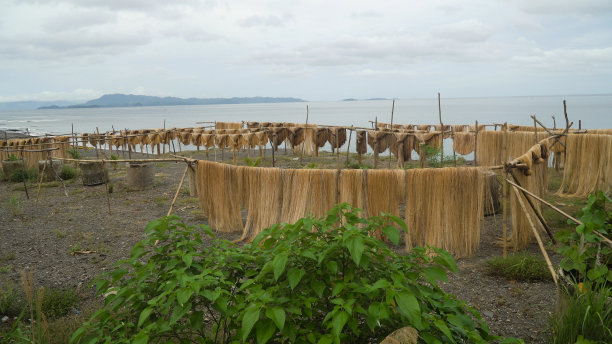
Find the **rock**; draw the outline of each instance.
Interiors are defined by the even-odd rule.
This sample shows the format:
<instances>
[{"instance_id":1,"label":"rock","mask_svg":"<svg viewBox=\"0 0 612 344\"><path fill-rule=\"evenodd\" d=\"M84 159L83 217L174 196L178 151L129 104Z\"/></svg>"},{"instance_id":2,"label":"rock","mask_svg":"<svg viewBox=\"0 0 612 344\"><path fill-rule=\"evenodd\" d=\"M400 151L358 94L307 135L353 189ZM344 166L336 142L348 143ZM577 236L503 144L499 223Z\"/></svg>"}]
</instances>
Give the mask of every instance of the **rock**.
<instances>
[{"instance_id":1,"label":"rock","mask_svg":"<svg viewBox=\"0 0 612 344\"><path fill-rule=\"evenodd\" d=\"M404 327L395 331L386 337L380 344L417 344L418 338L418 331L411 327Z\"/></svg>"},{"instance_id":2,"label":"rock","mask_svg":"<svg viewBox=\"0 0 612 344\"><path fill-rule=\"evenodd\" d=\"M483 311L483 313L482 311L483 315L488 316L486 317L492 318L494 315L494 313L489 311Z\"/></svg>"},{"instance_id":3,"label":"rock","mask_svg":"<svg viewBox=\"0 0 612 344\"><path fill-rule=\"evenodd\" d=\"M4 323L8 321L9 319L9 317L7 316L3 316L1 319L2 323Z\"/></svg>"}]
</instances>

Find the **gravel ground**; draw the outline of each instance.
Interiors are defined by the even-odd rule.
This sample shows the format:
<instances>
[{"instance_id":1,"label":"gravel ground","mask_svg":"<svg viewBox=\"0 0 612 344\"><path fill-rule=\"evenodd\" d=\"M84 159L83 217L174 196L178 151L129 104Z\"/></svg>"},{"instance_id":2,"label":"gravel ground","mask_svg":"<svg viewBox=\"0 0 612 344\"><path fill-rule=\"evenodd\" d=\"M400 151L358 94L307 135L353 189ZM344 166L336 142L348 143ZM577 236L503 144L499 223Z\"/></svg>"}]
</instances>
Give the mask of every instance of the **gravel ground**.
<instances>
[{"instance_id":1,"label":"gravel ground","mask_svg":"<svg viewBox=\"0 0 612 344\"><path fill-rule=\"evenodd\" d=\"M111 268L120 259L127 258L133 245L142 239L146 223L167 213L185 167L183 163L155 163L155 184L150 190L134 191L126 186L125 167L121 162L116 170L108 166L113 192L109 195L111 211L109 215L104 185L89 187L83 186L80 178L66 183L67 198L60 183L48 183L41 189L39 203L35 204L36 192L34 183L28 187L30 199L26 199L22 184L16 183L0 182L0 263L6 267L0 274L0 283L18 283L21 269L33 269L37 286L78 288L87 302L95 302L95 297L89 285L95 276ZM484 269L484 260L501 254L502 250L492 243L501 236L501 215L486 217L479 251L475 257L458 260L459 272L451 275L443 288L479 310L493 332L500 335L520 337L531 343L544 343L549 314L554 308L556 290L553 282L523 283L487 276ZM186 182L173 211L188 224L206 223L200 214L197 199L189 196ZM540 255L537 245L533 244L527 249L531 254ZM95 251L87 254L70 254L74 251ZM230 239L239 237L237 233L224 236ZM553 263L560 258L553 254ZM232 158L226 152L225 159Z\"/></svg>"}]
</instances>

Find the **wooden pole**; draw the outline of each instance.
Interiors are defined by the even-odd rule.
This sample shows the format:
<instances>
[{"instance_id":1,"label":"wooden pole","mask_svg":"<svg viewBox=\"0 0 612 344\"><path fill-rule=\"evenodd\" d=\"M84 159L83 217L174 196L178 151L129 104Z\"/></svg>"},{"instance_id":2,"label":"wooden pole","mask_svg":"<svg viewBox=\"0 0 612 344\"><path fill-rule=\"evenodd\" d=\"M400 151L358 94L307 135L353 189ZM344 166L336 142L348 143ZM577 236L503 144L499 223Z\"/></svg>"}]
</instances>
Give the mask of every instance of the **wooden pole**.
<instances>
[{"instance_id":1,"label":"wooden pole","mask_svg":"<svg viewBox=\"0 0 612 344\"><path fill-rule=\"evenodd\" d=\"M179 195L181 189L184 182L185 177L188 171L190 166L188 162L185 170L183 174L180 182L176 192L169 209L167 216L170 216L172 212L173 208L174 205Z\"/></svg>"},{"instance_id":2,"label":"wooden pole","mask_svg":"<svg viewBox=\"0 0 612 344\"><path fill-rule=\"evenodd\" d=\"M532 115L532 117L534 121L534 144L537 144L538 140L537 139L537 123L535 115Z\"/></svg>"},{"instance_id":3,"label":"wooden pole","mask_svg":"<svg viewBox=\"0 0 612 344\"><path fill-rule=\"evenodd\" d=\"M478 166L477 154L478 142L478 135L479 131L478 126L478 122L476 119L475 124L475 129L474 154L474 166Z\"/></svg>"},{"instance_id":4,"label":"wooden pole","mask_svg":"<svg viewBox=\"0 0 612 344\"><path fill-rule=\"evenodd\" d=\"M390 128L393 133L393 127L394 113L394 109L395 99L393 99L392 108L391 117ZM388 168L392 167L391 166L391 153L392 155L391 149L389 149L389 153Z\"/></svg>"},{"instance_id":5,"label":"wooden pole","mask_svg":"<svg viewBox=\"0 0 612 344\"><path fill-rule=\"evenodd\" d=\"M554 115L552 115L553 123L553 129L556 130L556 120Z\"/></svg>"},{"instance_id":6,"label":"wooden pole","mask_svg":"<svg viewBox=\"0 0 612 344\"><path fill-rule=\"evenodd\" d=\"M272 149L272 167L275 167L275 148L273 142L276 135L276 134L272 132L271 134L272 136L272 140L270 140L270 144Z\"/></svg>"},{"instance_id":7,"label":"wooden pole","mask_svg":"<svg viewBox=\"0 0 612 344\"><path fill-rule=\"evenodd\" d=\"M439 114L439 118L441 129L441 143L442 141L441 148L441 156L440 167L443 167L444 157L444 126L442 121L441 110L441 103L440 94L438 91L438 100Z\"/></svg>"},{"instance_id":8,"label":"wooden pole","mask_svg":"<svg viewBox=\"0 0 612 344\"><path fill-rule=\"evenodd\" d=\"M541 239L534 225L530 216L529 215L525 205L516 187L513 187L513 191L514 191L521 207L524 213L527 218L534 235L538 243L540 249L546 261L549 270L551 274L556 285L558 286L557 276L551 262L545 249Z\"/></svg>"},{"instance_id":9,"label":"wooden pole","mask_svg":"<svg viewBox=\"0 0 612 344\"><path fill-rule=\"evenodd\" d=\"M345 163L348 167L349 161L349 152L351 140L353 130L351 125L351 129L349 131L349 137L347 146L346 155L346 163Z\"/></svg>"},{"instance_id":10,"label":"wooden pole","mask_svg":"<svg viewBox=\"0 0 612 344\"><path fill-rule=\"evenodd\" d=\"M305 149L305 141L301 144L302 146L302 147L300 155L299 163L302 164L304 151ZM306 125L304 129L305 131L309 129L308 127L309 111L309 107L307 104L306 108L307 112L306 113ZM306 132L303 134L306 135Z\"/></svg>"},{"instance_id":11,"label":"wooden pole","mask_svg":"<svg viewBox=\"0 0 612 344\"><path fill-rule=\"evenodd\" d=\"M453 142L453 164L455 168L457 165L456 156L456 152L454 146L455 134L454 129L451 125L451 138Z\"/></svg>"},{"instance_id":12,"label":"wooden pole","mask_svg":"<svg viewBox=\"0 0 612 344\"><path fill-rule=\"evenodd\" d=\"M556 239L555 239L551 229L550 228L547 224L542 216L536 208L532 201L527 195L526 193L522 192L525 198L528 202L531 208L538 219L551 239L554 245L555 243L556 245ZM511 174L512 178L517 185L521 186L518 180L514 174L513 171L510 171L510 176Z\"/></svg>"},{"instance_id":13,"label":"wooden pole","mask_svg":"<svg viewBox=\"0 0 612 344\"><path fill-rule=\"evenodd\" d=\"M507 256L507 230L508 226L507 221L507 201L509 200L508 193L509 189L508 184L505 180L507 179L507 173L505 168L503 173L504 181L502 184L502 212L503 244L503 257L506 258ZM506 164L507 160L507 139L508 135L507 126L507 122L505 122L503 126L502 152L502 158L501 160L502 164Z\"/></svg>"},{"instance_id":14,"label":"wooden pole","mask_svg":"<svg viewBox=\"0 0 612 344\"><path fill-rule=\"evenodd\" d=\"M566 100L563 100L564 115L566 123L566 128L565 132L566 142L567 144L567 135L569 132L569 128L570 126L568 117L566 104ZM565 165L566 160L567 150L568 149L565 149L564 152L564 158L563 160Z\"/></svg>"},{"instance_id":15,"label":"wooden pole","mask_svg":"<svg viewBox=\"0 0 612 344\"><path fill-rule=\"evenodd\" d=\"M26 194L26 198L29 199L29 195L27 187L26 178L25 161L23 151L23 147L21 150L21 157L23 164L22 177L24 185L24 189Z\"/></svg>"},{"instance_id":16,"label":"wooden pole","mask_svg":"<svg viewBox=\"0 0 612 344\"><path fill-rule=\"evenodd\" d=\"M43 179L47 164L47 160L45 160L43 167L43 169L39 179L38 189L37 192L35 204L36 205L38 204L39 196Z\"/></svg>"}]
</instances>

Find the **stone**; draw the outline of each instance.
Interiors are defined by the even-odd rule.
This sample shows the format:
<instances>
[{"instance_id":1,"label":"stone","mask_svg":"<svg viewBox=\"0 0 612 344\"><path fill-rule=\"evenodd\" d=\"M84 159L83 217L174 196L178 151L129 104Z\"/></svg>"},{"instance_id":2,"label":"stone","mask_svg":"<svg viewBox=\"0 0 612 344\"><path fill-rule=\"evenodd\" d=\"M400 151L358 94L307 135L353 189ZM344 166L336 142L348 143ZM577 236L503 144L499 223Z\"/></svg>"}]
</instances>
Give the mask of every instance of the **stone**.
<instances>
[{"instance_id":1,"label":"stone","mask_svg":"<svg viewBox=\"0 0 612 344\"><path fill-rule=\"evenodd\" d=\"M411 327L404 327L395 331L386 337L380 344L417 344L418 338L418 331Z\"/></svg>"}]
</instances>

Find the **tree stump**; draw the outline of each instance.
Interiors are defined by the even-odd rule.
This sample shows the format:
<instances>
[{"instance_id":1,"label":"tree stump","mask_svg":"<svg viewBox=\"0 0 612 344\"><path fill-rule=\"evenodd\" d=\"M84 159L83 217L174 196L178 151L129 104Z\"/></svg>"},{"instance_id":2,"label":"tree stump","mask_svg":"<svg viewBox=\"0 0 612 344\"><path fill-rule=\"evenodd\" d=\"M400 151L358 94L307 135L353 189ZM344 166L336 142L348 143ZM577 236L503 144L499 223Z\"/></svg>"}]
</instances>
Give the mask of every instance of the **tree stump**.
<instances>
[{"instance_id":1,"label":"tree stump","mask_svg":"<svg viewBox=\"0 0 612 344\"><path fill-rule=\"evenodd\" d=\"M42 177L42 182L48 182L56 180L58 175L62 174L63 167L63 163L59 160L52 159L52 164L47 160L39 160L38 163L39 173L42 173L44 167L44 174ZM47 163L46 169L44 166L46 161L46 165Z\"/></svg>"},{"instance_id":2,"label":"tree stump","mask_svg":"<svg viewBox=\"0 0 612 344\"><path fill-rule=\"evenodd\" d=\"M127 185L131 188L137 190L144 190L154 185L154 164L132 162L127 164Z\"/></svg>"},{"instance_id":3,"label":"tree stump","mask_svg":"<svg viewBox=\"0 0 612 344\"><path fill-rule=\"evenodd\" d=\"M79 162L79 167L81 170L82 181L84 186L94 186L106 183L105 182L106 170L106 165L100 162Z\"/></svg>"},{"instance_id":4,"label":"tree stump","mask_svg":"<svg viewBox=\"0 0 612 344\"><path fill-rule=\"evenodd\" d=\"M2 168L5 180L8 180L10 176L14 173L19 171L23 171L25 167L25 159L23 160L3 160L2 163Z\"/></svg>"}]
</instances>

